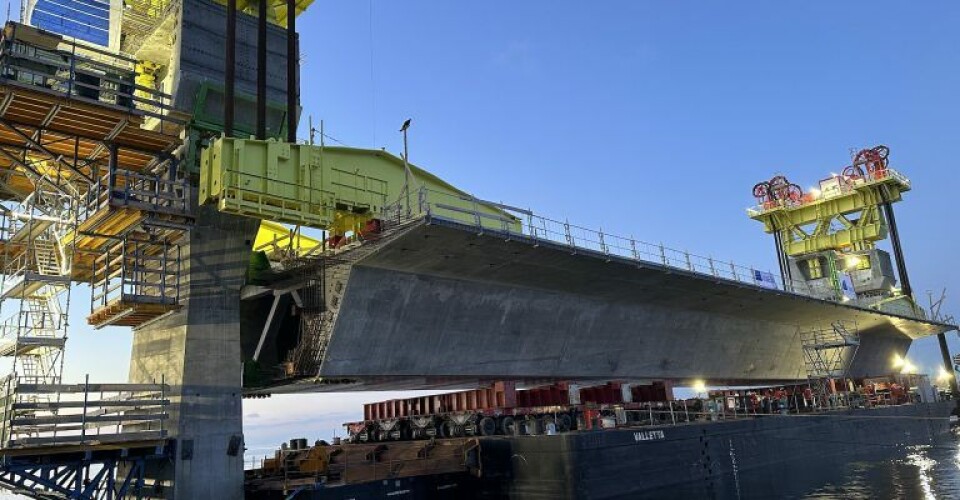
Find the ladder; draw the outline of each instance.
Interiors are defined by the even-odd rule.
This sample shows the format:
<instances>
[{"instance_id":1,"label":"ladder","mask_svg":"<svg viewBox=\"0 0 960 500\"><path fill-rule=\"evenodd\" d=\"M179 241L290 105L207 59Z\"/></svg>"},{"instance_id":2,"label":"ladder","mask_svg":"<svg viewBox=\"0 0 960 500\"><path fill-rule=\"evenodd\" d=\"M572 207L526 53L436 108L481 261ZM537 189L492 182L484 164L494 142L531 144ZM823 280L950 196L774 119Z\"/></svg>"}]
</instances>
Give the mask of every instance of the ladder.
<instances>
[{"instance_id":1,"label":"ladder","mask_svg":"<svg viewBox=\"0 0 960 500\"><path fill-rule=\"evenodd\" d=\"M824 405L829 405L830 396L833 392L831 385L833 380L845 377L860 345L859 334L855 323L850 323L838 320L832 323L829 328L814 327L809 329L800 331L800 336L804 357L805 367L808 380L819 401Z\"/></svg>"},{"instance_id":2,"label":"ladder","mask_svg":"<svg viewBox=\"0 0 960 500\"><path fill-rule=\"evenodd\" d=\"M13 376L27 384L60 384L67 325L66 312L69 308L73 246L62 244L62 237L76 225L76 197L67 194L77 190L67 182L58 183L48 176L34 177L36 189L16 206L4 213L2 259L3 278L0 287L0 301L11 315L4 321L0 338L0 356L13 358Z\"/></svg>"},{"instance_id":3,"label":"ladder","mask_svg":"<svg viewBox=\"0 0 960 500\"><path fill-rule=\"evenodd\" d=\"M319 307L304 308L301 315L299 344L288 354L286 372L289 377L301 375L318 376L324 357L332 335L353 266L357 262L379 251L385 242L390 241L421 220L419 216L401 218L385 218L382 222L381 230L376 239L356 241L341 248L327 251L313 258L318 261L320 279L313 280L311 294L320 294Z\"/></svg>"}]
</instances>

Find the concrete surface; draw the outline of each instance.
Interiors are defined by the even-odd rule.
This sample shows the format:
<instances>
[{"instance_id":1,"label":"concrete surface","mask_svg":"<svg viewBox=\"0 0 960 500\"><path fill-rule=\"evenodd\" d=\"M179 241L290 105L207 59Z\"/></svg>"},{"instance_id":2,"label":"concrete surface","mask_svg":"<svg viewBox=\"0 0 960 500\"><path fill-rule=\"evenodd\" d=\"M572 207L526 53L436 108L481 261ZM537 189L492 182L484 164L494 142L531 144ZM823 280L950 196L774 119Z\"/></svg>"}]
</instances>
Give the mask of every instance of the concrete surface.
<instances>
[{"instance_id":1,"label":"concrete surface","mask_svg":"<svg viewBox=\"0 0 960 500\"><path fill-rule=\"evenodd\" d=\"M711 383L744 383L806 379L799 329L826 326L837 319L857 323L862 344L850 370L855 377L891 373L894 354L904 355L913 339L943 331L950 327L662 267L580 252L554 245L513 240L491 233L478 235L474 229L436 220L412 230L354 265L320 373L326 379L346 381L324 385L308 380L270 388L269 392L447 387L505 378L532 381L556 379L704 379Z\"/></svg>"},{"instance_id":2,"label":"concrete surface","mask_svg":"<svg viewBox=\"0 0 960 500\"><path fill-rule=\"evenodd\" d=\"M195 228L189 233L183 249L185 272L182 292L185 296L183 309L159 321L135 330L130 369L130 382L150 382L163 380L171 386L172 413L167 425L172 437L176 438L175 463L162 469L149 471L148 476L167 482L161 497L173 499L225 498L242 498L243 470L242 414L241 405L240 294L258 221L219 213L210 207L199 207Z\"/></svg>"}]
</instances>

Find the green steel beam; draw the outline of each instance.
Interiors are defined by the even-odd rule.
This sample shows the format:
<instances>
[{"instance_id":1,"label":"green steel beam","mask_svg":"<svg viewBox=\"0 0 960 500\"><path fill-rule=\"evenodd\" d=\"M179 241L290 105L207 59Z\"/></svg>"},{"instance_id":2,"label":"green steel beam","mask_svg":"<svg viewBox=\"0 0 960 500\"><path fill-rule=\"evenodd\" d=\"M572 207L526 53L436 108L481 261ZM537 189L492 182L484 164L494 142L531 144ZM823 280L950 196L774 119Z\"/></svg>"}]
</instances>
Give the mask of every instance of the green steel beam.
<instances>
[{"instance_id":1,"label":"green steel beam","mask_svg":"<svg viewBox=\"0 0 960 500\"><path fill-rule=\"evenodd\" d=\"M897 202L902 200L902 194L910 189L909 181L896 172L889 168L890 176L856 185L849 191L838 196L791 204L785 203L748 210L750 217L764 224L765 231L769 233L781 231L784 250L790 257L833 249L838 250L846 249L863 250L873 248L876 242L888 237L888 224L881 214L880 207L885 202Z\"/></svg>"},{"instance_id":2,"label":"green steel beam","mask_svg":"<svg viewBox=\"0 0 960 500\"><path fill-rule=\"evenodd\" d=\"M407 178L403 160L385 151L297 144L276 141L220 137L201 151L199 200L201 204L215 203L220 211L277 222L331 230L337 235L354 229L372 218L380 217L384 207L401 202L405 207ZM498 207L483 203L432 174L413 165L409 165L411 176L411 213L419 214L418 192L422 189L430 193L430 198L448 209L449 217L472 223L479 218L483 224L495 228L501 227L505 219L516 220Z\"/></svg>"}]
</instances>

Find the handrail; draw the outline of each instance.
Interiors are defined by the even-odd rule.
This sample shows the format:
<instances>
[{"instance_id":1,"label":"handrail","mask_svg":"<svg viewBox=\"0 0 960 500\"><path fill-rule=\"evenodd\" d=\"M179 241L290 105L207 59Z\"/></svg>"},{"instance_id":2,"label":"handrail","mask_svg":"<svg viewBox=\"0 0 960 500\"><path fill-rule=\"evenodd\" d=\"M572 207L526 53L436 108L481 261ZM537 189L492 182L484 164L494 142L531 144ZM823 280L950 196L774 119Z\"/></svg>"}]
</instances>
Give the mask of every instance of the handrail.
<instances>
[{"instance_id":1,"label":"handrail","mask_svg":"<svg viewBox=\"0 0 960 500\"><path fill-rule=\"evenodd\" d=\"M479 231L500 231L526 238L535 243L548 243L568 248L573 251L588 252L604 257L618 258L646 264L660 266L731 281L804 295L813 295L813 291L805 281L786 279L770 271L704 256L668 247L660 243L650 243L631 237L624 237L601 230L595 230L563 221L547 218L527 209L513 217L512 210L506 205L484 201L465 195L454 195L421 188L419 213L430 218L447 219L457 223L475 226ZM468 201L470 206L465 208L463 201ZM444 203L449 198L452 202ZM496 221L492 226L489 221Z\"/></svg>"},{"instance_id":2,"label":"handrail","mask_svg":"<svg viewBox=\"0 0 960 500\"><path fill-rule=\"evenodd\" d=\"M606 232L602 229L596 230L539 215L530 210L517 210L508 205L482 200L466 194L444 192L428 189L424 186L419 189L417 205L408 210L409 217L442 220L476 229L478 233L491 232L524 239L534 244L547 244L578 253L590 254L606 259L619 259L648 266L656 266L697 275L823 300L808 282L791 278L757 267L743 265L668 247L661 243L651 243ZM400 219L404 206L399 202L384 208L382 217L386 220ZM844 304L864 308L870 307L858 299L843 298Z\"/></svg>"},{"instance_id":3,"label":"handrail","mask_svg":"<svg viewBox=\"0 0 960 500\"><path fill-rule=\"evenodd\" d=\"M33 383L23 377L10 376L4 382L3 396L0 400L2 419L0 423L0 448L13 448L29 446L81 445L91 443L142 439L146 437L161 438L165 435L163 421L169 417L168 408L171 403L167 395L170 389L163 382L150 384L91 384L88 377L83 384L55 384Z\"/></svg>"},{"instance_id":4,"label":"handrail","mask_svg":"<svg viewBox=\"0 0 960 500\"><path fill-rule=\"evenodd\" d=\"M172 104L172 96L157 89L137 84L136 60L119 54L114 54L66 40L66 49L59 46L52 48L35 46L15 37L4 38L0 50L0 78L22 85L36 86L81 100L90 100L115 106L140 115L183 126L185 121L169 116L176 109ZM105 60L95 57L92 52L107 56ZM76 52L78 47L82 49L81 53Z\"/></svg>"}]
</instances>

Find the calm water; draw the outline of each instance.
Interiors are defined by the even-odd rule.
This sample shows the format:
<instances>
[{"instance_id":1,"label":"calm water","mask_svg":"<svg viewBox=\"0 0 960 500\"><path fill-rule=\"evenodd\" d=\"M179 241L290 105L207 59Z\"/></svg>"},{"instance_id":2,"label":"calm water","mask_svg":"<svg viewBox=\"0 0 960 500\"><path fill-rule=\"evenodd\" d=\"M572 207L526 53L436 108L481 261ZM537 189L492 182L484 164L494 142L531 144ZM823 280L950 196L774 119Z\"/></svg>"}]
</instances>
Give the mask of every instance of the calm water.
<instances>
[{"instance_id":1,"label":"calm water","mask_svg":"<svg viewBox=\"0 0 960 500\"><path fill-rule=\"evenodd\" d=\"M848 455L810 463L795 463L773 467L768 470L753 470L738 477L728 476L722 479L713 495L704 496L703 491L682 491L658 492L657 498L702 498L733 499L778 498L823 500L834 499L960 499L960 430L954 429L950 434L944 435L933 444L874 450L867 454Z\"/></svg>"}]
</instances>

